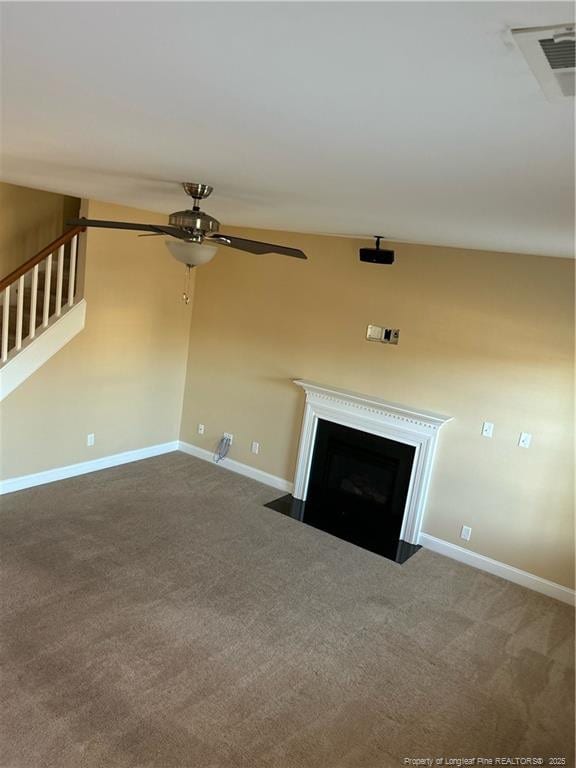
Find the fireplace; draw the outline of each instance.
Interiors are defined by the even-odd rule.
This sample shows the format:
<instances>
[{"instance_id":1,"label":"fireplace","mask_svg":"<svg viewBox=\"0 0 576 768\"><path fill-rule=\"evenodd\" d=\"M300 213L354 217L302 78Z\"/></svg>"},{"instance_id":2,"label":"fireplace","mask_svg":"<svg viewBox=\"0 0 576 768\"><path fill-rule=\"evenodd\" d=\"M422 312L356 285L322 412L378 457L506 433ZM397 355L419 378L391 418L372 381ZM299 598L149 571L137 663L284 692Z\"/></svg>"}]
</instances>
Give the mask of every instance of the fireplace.
<instances>
[{"instance_id":1,"label":"fireplace","mask_svg":"<svg viewBox=\"0 0 576 768\"><path fill-rule=\"evenodd\" d=\"M310 473L306 503L302 516L304 522L379 554L391 554L399 542L415 451L414 447L328 421L320 419L317 428Z\"/></svg>"},{"instance_id":2,"label":"fireplace","mask_svg":"<svg viewBox=\"0 0 576 768\"><path fill-rule=\"evenodd\" d=\"M306 391L306 401L293 494L265 505L364 548L403 563L417 549L439 430L451 418L447 416L386 401L375 397L298 380L294 382Z\"/></svg>"}]
</instances>

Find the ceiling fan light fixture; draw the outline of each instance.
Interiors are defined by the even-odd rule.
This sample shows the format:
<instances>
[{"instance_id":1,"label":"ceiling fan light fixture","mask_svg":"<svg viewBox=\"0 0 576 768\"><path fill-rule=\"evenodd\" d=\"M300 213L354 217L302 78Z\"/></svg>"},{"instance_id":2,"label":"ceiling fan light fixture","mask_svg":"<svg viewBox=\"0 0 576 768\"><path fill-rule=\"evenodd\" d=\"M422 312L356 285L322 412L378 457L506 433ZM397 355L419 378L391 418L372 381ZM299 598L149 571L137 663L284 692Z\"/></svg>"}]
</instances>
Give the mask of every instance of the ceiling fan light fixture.
<instances>
[{"instance_id":1,"label":"ceiling fan light fixture","mask_svg":"<svg viewBox=\"0 0 576 768\"><path fill-rule=\"evenodd\" d=\"M179 240L167 240L165 243L172 256L177 260L191 267L203 265L211 260L215 255L218 249L217 246L210 245L203 243L201 244Z\"/></svg>"},{"instance_id":2,"label":"ceiling fan light fixture","mask_svg":"<svg viewBox=\"0 0 576 768\"><path fill-rule=\"evenodd\" d=\"M306 255L298 248L252 240L230 235L219 233L219 221L200 210L199 201L211 193L212 189L209 185L186 183L184 190L194 198L193 210L178 211L170 214L168 225L88 219L83 217L66 222L71 226L92 227L138 231L158 235L164 235L174 239L165 242L170 253L179 261L189 266L199 266L211 260L220 245L237 250L255 254L277 253L306 260ZM218 245L205 245L205 237Z\"/></svg>"}]
</instances>

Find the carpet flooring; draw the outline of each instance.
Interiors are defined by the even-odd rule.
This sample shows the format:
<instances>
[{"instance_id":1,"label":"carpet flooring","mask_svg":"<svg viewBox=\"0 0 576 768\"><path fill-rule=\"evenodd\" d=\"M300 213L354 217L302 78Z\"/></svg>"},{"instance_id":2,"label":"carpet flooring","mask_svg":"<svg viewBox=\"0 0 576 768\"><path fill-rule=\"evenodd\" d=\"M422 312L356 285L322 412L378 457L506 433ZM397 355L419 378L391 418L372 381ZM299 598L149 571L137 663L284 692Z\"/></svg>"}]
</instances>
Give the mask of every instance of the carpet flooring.
<instances>
[{"instance_id":1,"label":"carpet flooring","mask_svg":"<svg viewBox=\"0 0 576 768\"><path fill-rule=\"evenodd\" d=\"M574 613L571 607L422 549L402 566L262 507L279 492L179 452L2 497L2 708L0 767L11 768L386 768L411 764L407 760L472 758L563 757L573 766Z\"/></svg>"}]
</instances>

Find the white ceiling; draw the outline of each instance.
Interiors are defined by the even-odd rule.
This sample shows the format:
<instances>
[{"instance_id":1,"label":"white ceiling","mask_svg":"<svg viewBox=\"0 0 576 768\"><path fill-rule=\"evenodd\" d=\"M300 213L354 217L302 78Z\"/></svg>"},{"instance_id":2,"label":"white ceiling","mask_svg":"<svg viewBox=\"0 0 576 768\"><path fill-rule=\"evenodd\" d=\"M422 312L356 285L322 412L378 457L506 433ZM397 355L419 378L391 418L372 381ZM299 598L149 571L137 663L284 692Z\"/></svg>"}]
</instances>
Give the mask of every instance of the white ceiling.
<instances>
[{"instance_id":1,"label":"white ceiling","mask_svg":"<svg viewBox=\"0 0 576 768\"><path fill-rule=\"evenodd\" d=\"M570 21L574 16L571 2L188 3L2 3L2 178L9 182L166 212L187 207L187 200L175 182L185 180L211 183L216 189L204 209L231 225L351 235L384 234L392 239L569 257L573 252L573 100L549 104L506 30L518 26L537 26Z\"/></svg>"}]
</instances>

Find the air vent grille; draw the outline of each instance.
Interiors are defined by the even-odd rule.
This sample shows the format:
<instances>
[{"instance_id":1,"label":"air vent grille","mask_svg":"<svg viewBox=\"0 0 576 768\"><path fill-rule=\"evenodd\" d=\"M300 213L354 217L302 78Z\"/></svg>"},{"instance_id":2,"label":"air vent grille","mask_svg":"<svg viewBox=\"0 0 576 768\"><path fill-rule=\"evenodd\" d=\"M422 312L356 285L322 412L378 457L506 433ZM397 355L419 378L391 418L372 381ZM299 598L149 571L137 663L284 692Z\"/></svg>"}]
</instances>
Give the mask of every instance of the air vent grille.
<instances>
[{"instance_id":1,"label":"air vent grille","mask_svg":"<svg viewBox=\"0 0 576 768\"><path fill-rule=\"evenodd\" d=\"M524 55L532 71L549 101L555 101L573 97L576 89L575 74L575 24L571 23L542 27L512 29L511 33L520 50Z\"/></svg>"},{"instance_id":2,"label":"air vent grille","mask_svg":"<svg viewBox=\"0 0 576 768\"><path fill-rule=\"evenodd\" d=\"M544 39L539 41L541 47L552 69L574 68L576 65L576 42L573 40L568 40L556 42L552 39Z\"/></svg>"}]
</instances>

